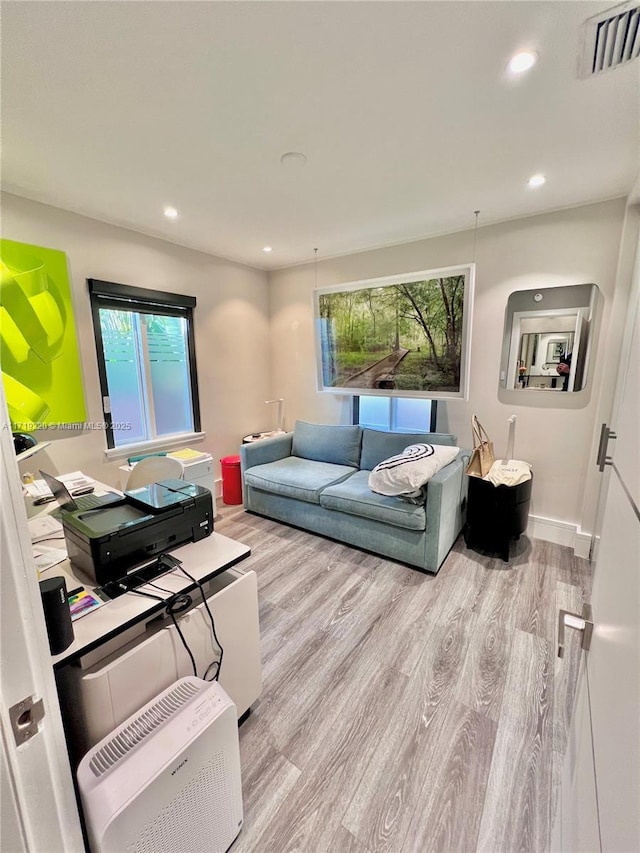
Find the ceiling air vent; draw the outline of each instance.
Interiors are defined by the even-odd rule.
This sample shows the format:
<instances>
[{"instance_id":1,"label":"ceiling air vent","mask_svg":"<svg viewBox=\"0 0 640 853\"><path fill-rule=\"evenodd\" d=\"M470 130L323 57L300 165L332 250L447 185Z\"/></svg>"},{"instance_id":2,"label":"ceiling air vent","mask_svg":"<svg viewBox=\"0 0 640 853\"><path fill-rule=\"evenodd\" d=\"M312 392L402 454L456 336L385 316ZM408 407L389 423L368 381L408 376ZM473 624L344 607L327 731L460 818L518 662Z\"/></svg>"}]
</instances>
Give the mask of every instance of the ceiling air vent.
<instances>
[{"instance_id":1,"label":"ceiling air vent","mask_svg":"<svg viewBox=\"0 0 640 853\"><path fill-rule=\"evenodd\" d=\"M587 77L620 67L637 58L640 54L640 4L636 2L628 2L614 7L587 20L584 25L584 45L580 76Z\"/></svg>"}]
</instances>

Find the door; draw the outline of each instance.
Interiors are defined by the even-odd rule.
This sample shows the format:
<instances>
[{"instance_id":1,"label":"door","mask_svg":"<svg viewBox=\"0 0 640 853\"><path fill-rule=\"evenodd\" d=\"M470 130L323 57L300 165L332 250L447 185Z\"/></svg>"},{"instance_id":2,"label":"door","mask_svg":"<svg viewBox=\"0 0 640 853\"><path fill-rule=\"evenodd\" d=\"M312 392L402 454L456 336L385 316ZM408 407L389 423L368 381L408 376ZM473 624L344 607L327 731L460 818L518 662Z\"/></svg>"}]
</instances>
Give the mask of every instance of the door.
<instances>
[{"instance_id":1,"label":"door","mask_svg":"<svg viewBox=\"0 0 640 853\"><path fill-rule=\"evenodd\" d=\"M36 575L26 523L26 516L3 389L0 382L0 491L1 497L0 536L0 603L2 664L0 670L0 733L1 737L2 809L1 849L10 853L76 853L84 850L71 774L67 754ZM24 717L16 740L12 726L10 709L26 699L42 703L43 716L31 738L25 738L28 718Z\"/></svg>"},{"instance_id":2,"label":"door","mask_svg":"<svg viewBox=\"0 0 640 853\"><path fill-rule=\"evenodd\" d=\"M615 438L610 441L608 450L612 463L591 601L595 625L590 651L582 656L574 716L565 762L559 808L554 831L553 848L562 851L604 851L608 853L624 853L640 849L640 539L640 470L638 449L640 404L639 381L640 353L639 276L637 255L630 311L630 342L626 367L621 373L614 423Z\"/></svg>"}]
</instances>

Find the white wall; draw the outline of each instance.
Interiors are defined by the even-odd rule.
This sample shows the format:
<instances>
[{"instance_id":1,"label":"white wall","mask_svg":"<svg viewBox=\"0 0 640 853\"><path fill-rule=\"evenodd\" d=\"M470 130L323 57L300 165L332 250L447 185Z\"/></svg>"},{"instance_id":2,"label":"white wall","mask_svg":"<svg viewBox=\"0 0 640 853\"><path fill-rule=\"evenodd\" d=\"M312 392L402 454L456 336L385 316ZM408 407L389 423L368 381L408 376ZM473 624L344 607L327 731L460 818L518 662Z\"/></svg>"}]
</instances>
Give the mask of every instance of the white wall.
<instances>
[{"instance_id":1,"label":"white wall","mask_svg":"<svg viewBox=\"0 0 640 853\"><path fill-rule=\"evenodd\" d=\"M592 531L600 479L592 460L601 418L607 420L614 385L620 324L624 322L627 272L616 273L626 203L622 199L480 228L477 235L475 300L472 336L470 401L440 404L439 429L457 432L461 445L470 445L469 415L476 412L495 440L497 453L504 449L507 416L517 413L516 455L535 464L532 515L566 524L567 545L576 530ZM102 420L94 340L85 279L96 278L197 296L195 325L202 422L207 438L199 447L211 451L215 459L237 451L242 435L274 426L275 413L263 400L284 396L287 428L298 418L321 422L347 423L350 417L350 397L316 392L312 299L315 276L313 264L267 273L7 194L2 197L3 237L65 251L69 260L89 420ZM508 294L516 289L595 282L604 296L593 375L586 391L563 397L563 409L557 405L558 394L539 402L529 397L516 404L497 388L504 314ZM473 230L318 262L318 286L469 262L473 252ZM59 432L52 448L36 457L38 465L58 472L78 468L117 486L117 463L104 461L105 440L102 432L87 432L79 436ZM556 535L537 525L535 535ZM637 211L632 223L637 231Z\"/></svg>"},{"instance_id":2,"label":"white wall","mask_svg":"<svg viewBox=\"0 0 640 853\"><path fill-rule=\"evenodd\" d=\"M237 453L243 435L270 427L273 414L263 403L270 396L268 279L266 273L260 271L15 196L2 195L2 237L64 251L68 259L83 371L88 421L103 421L94 337L86 279L91 278L191 295L197 298L194 320L202 428L207 438L194 447L212 452L217 466L220 456ZM49 469L52 473L79 469L113 485L119 485L118 462L105 462L106 441L103 431L87 431L80 435L39 431L39 440L54 440L53 446L21 464L21 470Z\"/></svg>"},{"instance_id":3,"label":"white wall","mask_svg":"<svg viewBox=\"0 0 640 853\"><path fill-rule=\"evenodd\" d=\"M534 534L570 544L588 512L583 506L583 498L592 465L591 453L597 405L603 383L612 384L616 375L604 372L603 359L620 342L615 328L610 328L619 249L625 212L624 198L479 228L476 251L476 286L472 332L470 400L439 403L438 429L457 433L461 446L471 446L470 416L476 412L495 442L497 456L505 450L508 416L518 414L515 456L532 462L535 476L531 511L534 517L553 520L556 528L547 530L544 521L535 525ZM586 390L569 395L545 395L517 392L499 393L499 371L505 307L511 291L594 282L603 295L593 370ZM350 417L350 397L316 392L312 293L316 276L312 263L271 273L271 339L273 394L285 398L289 426L297 418L320 422L347 423ZM473 259L473 230L317 262L317 287L364 279L467 263ZM619 312L613 318L620 323Z\"/></svg>"}]
</instances>

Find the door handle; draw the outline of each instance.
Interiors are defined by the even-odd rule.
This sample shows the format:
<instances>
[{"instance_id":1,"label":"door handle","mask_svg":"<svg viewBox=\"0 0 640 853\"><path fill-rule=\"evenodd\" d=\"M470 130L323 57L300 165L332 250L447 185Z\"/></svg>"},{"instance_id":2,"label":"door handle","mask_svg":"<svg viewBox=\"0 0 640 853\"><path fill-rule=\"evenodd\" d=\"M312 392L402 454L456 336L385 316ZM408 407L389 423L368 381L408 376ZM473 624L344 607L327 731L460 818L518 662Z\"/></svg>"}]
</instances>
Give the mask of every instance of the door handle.
<instances>
[{"instance_id":1,"label":"door handle","mask_svg":"<svg viewBox=\"0 0 640 853\"><path fill-rule=\"evenodd\" d=\"M576 614L563 609L559 610L558 631L558 657L564 658L565 636L565 628L570 628L578 630L582 632L581 648L585 651L589 651L594 627L592 609L590 604L586 603L583 606L582 615Z\"/></svg>"},{"instance_id":2,"label":"door handle","mask_svg":"<svg viewBox=\"0 0 640 853\"><path fill-rule=\"evenodd\" d=\"M609 440L618 438L617 437L616 433L609 429L606 423L602 423L596 463L600 472L604 471L605 466L612 464L612 458L606 455Z\"/></svg>"}]
</instances>

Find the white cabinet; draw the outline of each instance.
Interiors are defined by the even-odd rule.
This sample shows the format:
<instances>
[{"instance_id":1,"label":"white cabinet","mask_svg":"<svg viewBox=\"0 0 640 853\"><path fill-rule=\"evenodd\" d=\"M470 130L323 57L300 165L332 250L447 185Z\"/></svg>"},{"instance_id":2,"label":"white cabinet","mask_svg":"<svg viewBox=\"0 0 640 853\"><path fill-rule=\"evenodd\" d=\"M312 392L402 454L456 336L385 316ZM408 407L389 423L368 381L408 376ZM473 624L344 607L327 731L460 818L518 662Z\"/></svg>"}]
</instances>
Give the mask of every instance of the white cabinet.
<instances>
[{"instance_id":1,"label":"white cabinet","mask_svg":"<svg viewBox=\"0 0 640 853\"><path fill-rule=\"evenodd\" d=\"M111 641L100 657L100 649L86 656L72 670L73 674L64 687L67 698L75 707L74 754L81 755L143 705L182 676L193 675L192 664L178 633L170 618L164 614L136 627L132 640L130 631L120 645ZM208 603L223 653L219 682L236 705L238 716L244 714L260 695L261 685L257 582L256 573L233 568L218 575L204 585ZM198 677L203 677L211 664L219 658L219 649L213 638L210 621L198 589L189 593L194 603L190 610L175 618L194 657Z\"/></svg>"},{"instance_id":2,"label":"white cabinet","mask_svg":"<svg viewBox=\"0 0 640 853\"><path fill-rule=\"evenodd\" d=\"M215 486L213 460L211 456L207 455L206 457L190 461L181 460L184 468L184 477L185 481L201 486L210 490L215 496ZM120 487L123 492L126 488L127 480L134 466L126 464L119 467L120 475Z\"/></svg>"}]
</instances>

